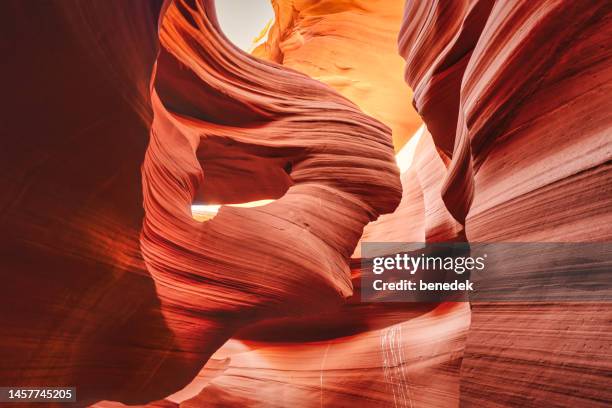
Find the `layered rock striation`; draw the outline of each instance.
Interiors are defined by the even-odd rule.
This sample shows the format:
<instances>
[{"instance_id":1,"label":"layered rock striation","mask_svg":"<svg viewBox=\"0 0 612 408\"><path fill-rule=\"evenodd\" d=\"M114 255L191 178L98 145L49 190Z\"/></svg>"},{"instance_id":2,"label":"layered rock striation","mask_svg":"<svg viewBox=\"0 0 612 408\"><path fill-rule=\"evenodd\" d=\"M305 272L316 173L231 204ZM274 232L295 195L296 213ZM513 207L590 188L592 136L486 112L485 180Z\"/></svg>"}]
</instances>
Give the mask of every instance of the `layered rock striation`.
<instances>
[{"instance_id":1,"label":"layered rock striation","mask_svg":"<svg viewBox=\"0 0 612 408\"><path fill-rule=\"evenodd\" d=\"M250 55L236 48L219 27L212 0L169 0L146 2L1 4L16 23L8 26L14 56L4 69L7 84L12 100L4 105L0 215L2 256L0 382L9 386L77 386L78 406L116 407L128 404L154 407L313 406L603 406L610 403L610 307L601 303L361 303L360 242L440 242L605 242L611 240L611 57L612 8L604 2L400 1L273 0L276 19L265 42ZM195 220L191 204L221 204L218 213ZM258 200L268 200L256 207L228 206Z\"/></svg>"}]
</instances>

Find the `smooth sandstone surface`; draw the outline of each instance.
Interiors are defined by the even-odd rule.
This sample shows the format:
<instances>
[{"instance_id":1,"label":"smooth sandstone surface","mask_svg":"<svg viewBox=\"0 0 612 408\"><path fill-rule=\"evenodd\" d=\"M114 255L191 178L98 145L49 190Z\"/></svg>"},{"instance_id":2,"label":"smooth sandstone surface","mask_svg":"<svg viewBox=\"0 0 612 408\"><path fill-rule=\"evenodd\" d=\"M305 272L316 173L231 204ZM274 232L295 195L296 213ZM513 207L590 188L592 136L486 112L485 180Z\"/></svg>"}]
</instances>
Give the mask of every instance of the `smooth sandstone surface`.
<instances>
[{"instance_id":1,"label":"smooth sandstone surface","mask_svg":"<svg viewBox=\"0 0 612 408\"><path fill-rule=\"evenodd\" d=\"M371 304L360 302L360 241L484 242L603 241L611 240L611 56L612 8L604 2L396 1L273 0L276 17L267 41L248 55L232 45L217 24L212 1L172 1L140 2L63 2L39 4L9 1L2 4L15 23L8 24L13 56L5 66L10 101L4 104L0 215L2 256L0 374L1 384L77 386L80 406L216 407L473 406L604 406L610 403L610 305L577 303L533 304ZM204 221L192 218L191 204L231 204L268 199L273 202L253 208L222 206L215 216ZM409 168L400 174L394 158L424 121L425 125Z\"/></svg>"},{"instance_id":2,"label":"smooth sandstone surface","mask_svg":"<svg viewBox=\"0 0 612 408\"><path fill-rule=\"evenodd\" d=\"M442 195L448 209L459 222L464 223L467 240L475 242L603 242L611 240L610 161L612 156L610 79L612 74L611 54L606 41L612 31L610 5L602 4L551 2L494 2L490 1L434 2L408 1L400 41L400 51L407 61L406 78L415 91L415 106L424 119L442 156L450 158ZM610 304L473 304L471 324L461 370L461 402L468 406L600 406L610 402L609 380Z\"/></svg>"},{"instance_id":3,"label":"smooth sandstone surface","mask_svg":"<svg viewBox=\"0 0 612 408\"><path fill-rule=\"evenodd\" d=\"M312 78L329 85L341 94L357 104L363 112L379 120L391 128L395 150L399 151L421 125L422 121L411 105L411 90L403 79L404 62L397 52L397 38L402 19L404 4L403 0L351 0L347 1L325 0L271 0L275 13L275 20L268 33L268 40L252 51L254 56L275 62L304 73Z\"/></svg>"}]
</instances>

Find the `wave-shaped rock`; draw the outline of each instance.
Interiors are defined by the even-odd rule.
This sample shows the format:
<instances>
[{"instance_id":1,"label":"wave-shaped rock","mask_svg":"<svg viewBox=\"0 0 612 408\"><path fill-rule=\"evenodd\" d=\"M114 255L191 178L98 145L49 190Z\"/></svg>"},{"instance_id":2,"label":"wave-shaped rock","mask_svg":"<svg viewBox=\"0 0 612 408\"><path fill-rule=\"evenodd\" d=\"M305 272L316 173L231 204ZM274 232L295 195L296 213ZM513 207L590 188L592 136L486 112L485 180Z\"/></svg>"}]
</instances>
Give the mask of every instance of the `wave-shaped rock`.
<instances>
[{"instance_id":1,"label":"wave-shaped rock","mask_svg":"<svg viewBox=\"0 0 612 408\"><path fill-rule=\"evenodd\" d=\"M609 241L610 237L610 166L611 150L610 79L612 60L606 44L611 28L611 5L582 2L493 2L489 1L435 2L408 1L400 41L400 51L407 60L406 79L415 90L414 102L432 134L441 156L450 158L442 193L445 204L456 220L464 224L467 240L475 242ZM466 405L534 406L551 405L597 406L612 398L605 384L611 365L602 358L602 342L608 342L610 312L607 305L566 303L525 305L473 304L471 326L462 367L461 400Z\"/></svg>"},{"instance_id":2,"label":"wave-shaped rock","mask_svg":"<svg viewBox=\"0 0 612 408\"><path fill-rule=\"evenodd\" d=\"M66 0L60 4L2 3L17 24L10 26L16 58L8 58L5 78L25 78L7 82L6 125L1 152L2 302L0 348L0 382L6 385L76 385L79 404L109 407L140 403L149 406L310 406L603 405L610 402L610 315L608 304L362 303L360 296L360 241L610 241L610 112L611 55L608 48L612 10L606 3L469 0L449 2L402 1L273 1L276 17L267 42L248 55L231 44L216 21L212 0L84 3ZM394 160L421 123L410 105L410 99L428 128L419 133L412 164L400 175ZM222 206L217 213L198 221L191 215L191 204L228 204L267 199L272 201L257 208Z\"/></svg>"},{"instance_id":3,"label":"wave-shaped rock","mask_svg":"<svg viewBox=\"0 0 612 408\"><path fill-rule=\"evenodd\" d=\"M285 314L311 308L312 299L317 299L317 309L336 304L352 293L348 260L366 224L380 214L396 208L401 190L388 128L365 114L330 88L299 73L257 60L237 49L220 34L211 3L205 1L200 9L181 3L171 3L160 20L160 52L152 85L154 119L149 146L143 166L145 216L141 244L147 267L155 281L167 322L185 342L185 347L198 352L209 346L211 352L218 348L239 321L243 324L266 315ZM252 208L223 207L213 219L200 223L192 218L190 208L193 200L212 198L218 202L251 200L256 192L278 200L264 206ZM223 180L211 194L204 186L217 178ZM286 191L271 192L268 185L284 186ZM217 169L209 175L207 166Z\"/></svg>"}]
</instances>

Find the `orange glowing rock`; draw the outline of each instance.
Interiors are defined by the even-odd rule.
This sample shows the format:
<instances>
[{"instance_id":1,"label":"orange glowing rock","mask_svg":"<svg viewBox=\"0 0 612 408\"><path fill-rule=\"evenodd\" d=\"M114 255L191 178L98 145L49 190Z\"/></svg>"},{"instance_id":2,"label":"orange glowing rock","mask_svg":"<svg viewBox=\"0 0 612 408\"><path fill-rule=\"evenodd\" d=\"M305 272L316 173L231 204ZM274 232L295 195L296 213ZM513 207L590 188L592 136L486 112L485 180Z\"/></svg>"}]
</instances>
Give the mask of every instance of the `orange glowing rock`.
<instances>
[{"instance_id":1,"label":"orange glowing rock","mask_svg":"<svg viewBox=\"0 0 612 408\"><path fill-rule=\"evenodd\" d=\"M249 55L228 42L216 20L212 0L169 0L161 2L12 2L0 3L18 24L7 24L17 54L7 60L3 158L0 248L2 252L0 383L9 386L77 386L78 406L115 407L139 403L151 407L315 406L410 407L491 405L538 407L545 405L597 406L610 402L610 304L549 303L543 304L394 304L361 302L359 241L611 241L611 203L612 56L609 51L612 9L608 3L469 0L441 1L274 0L276 19L265 42Z\"/></svg>"},{"instance_id":2,"label":"orange glowing rock","mask_svg":"<svg viewBox=\"0 0 612 408\"><path fill-rule=\"evenodd\" d=\"M401 23L404 4L403 0L341 1L319 0L272 0L276 16L275 21L268 34L268 40L253 51L254 56L270 60L304 73L315 79L327 84L355 103L365 112L391 128L395 148L398 152L420 126L421 120L412 107L410 101L412 92L403 80L404 63L397 51L397 38Z\"/></svg>"}]
</instances>

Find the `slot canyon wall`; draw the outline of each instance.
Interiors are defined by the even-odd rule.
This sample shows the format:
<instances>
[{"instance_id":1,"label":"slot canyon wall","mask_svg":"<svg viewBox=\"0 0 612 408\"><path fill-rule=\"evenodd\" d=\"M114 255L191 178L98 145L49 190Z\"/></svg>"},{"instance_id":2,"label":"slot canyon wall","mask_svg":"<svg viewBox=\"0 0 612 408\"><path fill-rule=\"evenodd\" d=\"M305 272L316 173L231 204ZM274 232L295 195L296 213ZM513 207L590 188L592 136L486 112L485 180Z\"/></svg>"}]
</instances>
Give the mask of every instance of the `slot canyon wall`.
<instances>
[{"instance_id":1,"label":"slot canyon wall","mask_svg":"<svg viewBox=\"0 0 612 408\"><path fill-rule=\"evenodd\" d=\"M601 3L561 2L517 2L479 1L430 3L408 1L399 40L400 52L407 60L406 79L415 91L414 104L423 117L442 156L450 160L441 191L446 206L457 220L463 221L468 242L564 242L609 241L612 197L610 180L611 136L610 88L611 84L610 50L606 40L612 32L609 4ZM464 405L509 406L598 406L610 401L610 304L472 304L470 327L461 368L461 400Z\"/></svg>"},{"instance_id":2,"label":"slot canyon wall","mask_svg":"<svg viewBox=\"0 0 612 408\"><path fill-rule=\"evenodd\" d=\"M360 298L360 242L606 242L612 239L612 186L610 173L612 114L612 6L604 2L458 0L450 1L271 0L276 17L266 40L249 55L233 45L219 25L212 0L185 0L27 3L15 0L3 2L6 93L2 123L1 284L0 385L77 387L78 406L257 407L606 406L612 402L612 314L609 303L361 303ZM190 205L242 203L265 199L274 201L259 207L224 207L204 221L193 218ZM414 157L408 165L395 165L413 137Z\"/></svg>"}]
</instances>

